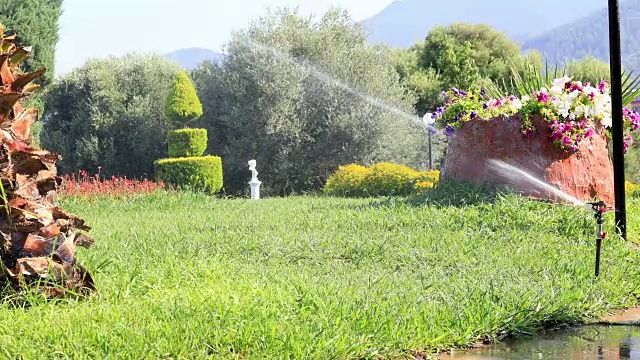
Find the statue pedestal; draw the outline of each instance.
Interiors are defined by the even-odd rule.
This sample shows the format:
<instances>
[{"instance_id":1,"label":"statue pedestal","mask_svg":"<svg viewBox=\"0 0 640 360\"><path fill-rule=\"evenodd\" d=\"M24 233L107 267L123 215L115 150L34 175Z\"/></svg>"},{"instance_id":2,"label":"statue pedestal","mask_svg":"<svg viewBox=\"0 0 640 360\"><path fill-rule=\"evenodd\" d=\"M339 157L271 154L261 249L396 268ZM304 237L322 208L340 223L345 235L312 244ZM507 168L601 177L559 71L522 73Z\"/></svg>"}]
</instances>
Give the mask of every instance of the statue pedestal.
<instances>
[{"instance_id":1,"label":"statue pedestal","mask_svg":"<svg viewBox=\"0 0 640 360\"><path fill-rule=\"evenodd\" d=\"M249 184L251 188L251 199L254 200L259 200L260 198L260 187L261 183L262 182L257 179L252 179L249 183Z\"/></svg>"}]
</instances>

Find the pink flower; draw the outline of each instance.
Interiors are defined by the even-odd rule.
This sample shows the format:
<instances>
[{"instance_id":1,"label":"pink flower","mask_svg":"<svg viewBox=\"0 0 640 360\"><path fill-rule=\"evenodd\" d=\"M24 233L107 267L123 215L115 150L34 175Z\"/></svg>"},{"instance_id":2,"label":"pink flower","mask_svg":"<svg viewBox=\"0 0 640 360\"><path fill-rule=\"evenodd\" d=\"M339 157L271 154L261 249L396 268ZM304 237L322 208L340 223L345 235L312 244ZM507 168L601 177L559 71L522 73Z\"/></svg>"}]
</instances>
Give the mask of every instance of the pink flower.
<instances>
[{"instance_id":1,"label":"pink flower","mask_svg":"<svg viewBox=\"0 0 640 360\"><path fill-rule=\"evenodd\" d=\"M593 128L588 128L585 132L584 136L586 137L590 137L596 134L595 133L595 132Z\"/></svg>"},{"instance_id":2,"label":"pink flower","mask_svg":"<svg viewBox=\"0 0 640 360\"><path fill-rule=\"evenodd\" d=\"M565 136L562 140L562 144L565 146L569 146L573 144L573 140L568 136Z\"/></svg>"},{"instance_id":3,"label":"pink flower","mask_svg":"<svg viewBox=\"0 0 640 360\"><path fill-rule=\"evenodd\" d=\"M537 95L537 97L538 101L542 103L547 103L549 100L549 95L547 93L541 92Z\"/></svg>"}]
</instances>

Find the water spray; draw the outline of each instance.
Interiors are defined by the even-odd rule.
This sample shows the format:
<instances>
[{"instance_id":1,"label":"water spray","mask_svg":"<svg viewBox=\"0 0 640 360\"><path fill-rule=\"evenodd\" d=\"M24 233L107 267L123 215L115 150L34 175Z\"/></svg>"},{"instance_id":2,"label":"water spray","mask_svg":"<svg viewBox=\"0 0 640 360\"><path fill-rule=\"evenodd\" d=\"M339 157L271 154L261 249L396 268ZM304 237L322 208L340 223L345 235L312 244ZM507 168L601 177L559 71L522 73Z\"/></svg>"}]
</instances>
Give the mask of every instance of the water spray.
<instances>
[{"instance_id":1,"label":"water spray","mask_svg":"<svg viewBox=\"0 0 640 360\"><path fill-rule=\"evenodd\" d=\"M602 243L607 235L603 228L604 223L603 214L611 209L602 201L586 203L568 194L522 170L501 160L491 159L488 163L489 168L495 171L505 178L514 181L518 181L525 180L534 188L547 191L574 205L593 211L597 223L596 246L595 275L598 278L600 271L600 264Z\"/></svg>"},{"instance_id":2,"label":"water spray","mask_svg":"<svg viewBox=\"0 0 640 360\"><path fill-rule=\"evenodd\" d=\"M603 230L603 226L604 222L603 218L603 214L608 211L606 204L602 201L596 202L588 203L592 208L595 217L597 222L596 247L595 272L595 276L598 277L600 272L600 261L601 255L602 241L606 238L607 234Z\"/></svg>"}]
</instances>

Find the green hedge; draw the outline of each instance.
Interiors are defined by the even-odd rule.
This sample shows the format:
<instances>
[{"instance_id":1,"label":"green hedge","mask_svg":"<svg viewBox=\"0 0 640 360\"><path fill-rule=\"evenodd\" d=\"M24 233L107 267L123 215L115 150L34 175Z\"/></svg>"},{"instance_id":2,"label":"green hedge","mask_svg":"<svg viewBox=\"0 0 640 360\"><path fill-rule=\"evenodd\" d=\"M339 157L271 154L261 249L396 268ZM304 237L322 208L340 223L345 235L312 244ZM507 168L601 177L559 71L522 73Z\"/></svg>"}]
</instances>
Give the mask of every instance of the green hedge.
<instances>
[{"instance_id":1,"label":"green hedge","mask_svg":"<svg viewBox=\"0 0 640 360\"><path fill-rule=\"evenodd\" d=\"M187 189L212 193L217 193L223 186L222 158L210 155L202 157L190 157L161 159L154 162L157 179L181 189Z\"/></svg>"},{"instance_id":2,"label":"green hedge","mask_svg":"<svg viewBox=\"0 0 640 360\"><path fill-rule=\"evenodd\" d=\"M170 131L167 138L168 144L168 153L170 158L193 157L198 157L202 155L206 149L208 140L207 135L207 129L196 129L188 128L178 130Z\"/></svg>"}]
</instances>

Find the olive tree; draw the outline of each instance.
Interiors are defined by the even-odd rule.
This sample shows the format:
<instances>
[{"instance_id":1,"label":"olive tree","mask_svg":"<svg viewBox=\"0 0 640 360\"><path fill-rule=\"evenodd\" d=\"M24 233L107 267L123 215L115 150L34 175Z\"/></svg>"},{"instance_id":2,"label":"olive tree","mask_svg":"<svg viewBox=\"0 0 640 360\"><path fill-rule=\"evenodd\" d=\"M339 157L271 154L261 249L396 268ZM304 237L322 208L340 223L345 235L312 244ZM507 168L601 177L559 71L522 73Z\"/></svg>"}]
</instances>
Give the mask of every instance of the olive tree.
<instances>
[{"instance_id":1,"label":"olive tree","mask_svg":"<svg viewBox=\"0 0 640 360\"><path fill-rule=\"evenodd\" d=\"M223 157L226 192L244 189L248 180L247 161L255 158L266 190L278 194L320 189L329 175L340 165L351 163L370 164L381 161L389 161L416 167L425 161L426 128L412 114L413 97L407 95L400 82L391 51L387 48L370 45L363 29L340 10L329 11L320 18L305 18L286 8L256 20L246 29L235 33L226 47L226 55L221 64L210 62L201 65L192 75L205 112L196 125L209 129L210 152Z\"/></svg>"},{"instance_id":2,"label":"olive tree","mask_svg":"<svg viewBox=\"0 0 640 360\"><path fill-rule=\"evenodd\" d=\"M166 136L172 125L164 112L164 103L175 77L181 70L178 65L157 55L130 55L118 58L114 57L90 60L83 66L74 70L51 86L46 97L47 107L41 137L42 146L61 154L60 170L65 173L80 170L97 171L100 166L104 175L124 175L134 177L153 177L153 161L167 155Z\"/></svg>"}]
</instances>

